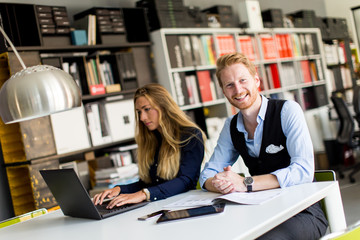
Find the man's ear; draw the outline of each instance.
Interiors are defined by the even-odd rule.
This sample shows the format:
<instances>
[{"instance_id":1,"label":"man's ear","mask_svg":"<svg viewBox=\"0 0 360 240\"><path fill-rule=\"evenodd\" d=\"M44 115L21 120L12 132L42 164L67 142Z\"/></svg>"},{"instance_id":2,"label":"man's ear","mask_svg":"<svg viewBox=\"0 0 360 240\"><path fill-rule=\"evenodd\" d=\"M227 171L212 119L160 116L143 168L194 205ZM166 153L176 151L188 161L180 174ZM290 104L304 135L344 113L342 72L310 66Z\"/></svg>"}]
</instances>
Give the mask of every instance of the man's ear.
<instances>
[{"instance_id":1,"label":"man's ear","mask_svg":"<svg viewBox=\"0 0 360 240\"><path fill-rule=\"evenodd\" d=\"M261 87L260 86L260 79L258 75L259 74L255 74L254 78L256 83L257 88Z\"/></svg>"}]
</instances>

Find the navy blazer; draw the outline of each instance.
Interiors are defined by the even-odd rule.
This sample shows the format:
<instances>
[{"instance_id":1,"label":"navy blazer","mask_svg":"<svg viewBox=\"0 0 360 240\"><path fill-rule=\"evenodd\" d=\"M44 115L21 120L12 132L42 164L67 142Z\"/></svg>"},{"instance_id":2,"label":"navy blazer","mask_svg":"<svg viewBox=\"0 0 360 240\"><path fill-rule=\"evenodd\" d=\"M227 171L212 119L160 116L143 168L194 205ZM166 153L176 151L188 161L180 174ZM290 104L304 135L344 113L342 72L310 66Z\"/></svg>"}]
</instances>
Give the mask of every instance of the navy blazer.
<instances>
[{"instance_id":1,"label":"navy blazer","mask_svg":"<svg viewBox=\"0 0 360 240\"><path fill-rule=\"evenodd\" d=\"M150 173L151 183L147 184L140 180L134 183L126 185L118 185L121 189L121 193L133 193L139 191L144 188L148 189L150 193L150 200L153 201L164 199L180 193L182 193L195 188L199 177L201 165L204 157L204 145L201 132L195 128L190 128L190 131L197 136L190 139L188 143L183 144L181 147L180 167L176 178L169 180L165 180L157 176L158 157L159 149L156 150L154 162L149 169ZM181 136L181 140L184 140L190 136L185 130ZM156 134L159 142L158 146L161 146L161 138L160 134Z\"/></svg>"}]
</instances>

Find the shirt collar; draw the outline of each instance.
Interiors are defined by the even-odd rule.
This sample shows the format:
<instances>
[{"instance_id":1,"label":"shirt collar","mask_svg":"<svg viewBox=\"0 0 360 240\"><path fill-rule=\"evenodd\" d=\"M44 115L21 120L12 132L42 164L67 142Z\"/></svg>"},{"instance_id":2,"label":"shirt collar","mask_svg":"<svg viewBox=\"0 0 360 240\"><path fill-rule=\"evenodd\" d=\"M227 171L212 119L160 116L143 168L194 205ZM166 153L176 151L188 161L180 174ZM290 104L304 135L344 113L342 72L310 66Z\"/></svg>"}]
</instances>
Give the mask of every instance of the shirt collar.
<instances>
[{"instance_id":1,"label":"shirt collar","mask_svg":"<svg viewBox=\"0 0 360 240\"><path fill-rule=\"evenodd\" d=\"M265 120L266 108L267 110L268 102L269 100L265 97L262 95L261 94L262 100L260 110L257 117L257 122L260 123L260 122ZM240 110L238 117L237 126L238 131L241 132L245 133L246 137L247 135L247 133L244 126L243 122L243 118Z\"/></svg>"}]
</instances>

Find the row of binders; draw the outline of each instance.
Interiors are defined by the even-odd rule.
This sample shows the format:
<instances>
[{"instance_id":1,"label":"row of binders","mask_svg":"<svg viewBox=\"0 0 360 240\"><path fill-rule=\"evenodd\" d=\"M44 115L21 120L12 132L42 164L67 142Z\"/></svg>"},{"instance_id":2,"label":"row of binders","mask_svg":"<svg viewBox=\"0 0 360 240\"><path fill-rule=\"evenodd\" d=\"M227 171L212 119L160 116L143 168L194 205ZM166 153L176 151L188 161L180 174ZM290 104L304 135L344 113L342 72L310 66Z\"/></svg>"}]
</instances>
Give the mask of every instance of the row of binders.
<instances>
[{"instance_id":1,"label":"row of binders","mask_svg":"<svg viewBox=\"0 0 360 240\"><path fill-rule=\"evenodd\" d=\"M53 54L44 53L40 56L43 64L51 65L62 69L72 75L72 76L78 85L83 95L95 95L113 92L118 92L122 90L129 90L130 84L135 81L136 82L137 75L135 67L133 53L131 52L123 52L111 53L107 51L101 51L90 55L86 52L71 53Z\"/></svg>"},{"instance_id":2,"label":"row of binders","mask_svg":"<svg viewBox=\"0 0 360 240\"><path fill-rule=\"evenodd\" d=\"M260 75L261 81L261 85L260 90L269 90L284 87L293 86L297 84L304 83L312 83L317 81L324 80L324 74L322 68L321 63L319 59L313 60L303 60L295 62L285 62L280 65L280 69L278 64L274 63L266 64L265 67L265 78Z\"/></svg>"},{"instance_id":3,"label":"row of binders","mask_svg":"<svg viewBox=\"0 0 360 240\"><path fill-rule=\"evenodd\" d=\"M176 100L179 106L190 105L198 104L213 101L219 99L223 99L224 97L221 89L217 82L216 77L214 72L209 70L203 70L185 74L184 72L177 72L173 73L173 79L175 88L176 96Z\"/></svg>"},{"instance_id":4,"label":"row of binders","mask_svg":"<svg viewBox=\"0 0 360 240\"><path fill-rule=\"evenodd\" d=\"M244 35L237 36L237 40L235 40L233 35L227 34L221 34L213 36L204 34L205 35L166 35L166 42L169 54L170 66L174 68L214 65L217 57L237 51L236 42L238 40L239 51L248 56L251 61L260 59L259 47L257 43L256 36ZM319 50L317 44L314 34L259 34L259 41L262 54L264 60L273 60L279 58L290 58L318 54ZM214 50L217 49L218 53Z\"/></svg>"}]
</instances>

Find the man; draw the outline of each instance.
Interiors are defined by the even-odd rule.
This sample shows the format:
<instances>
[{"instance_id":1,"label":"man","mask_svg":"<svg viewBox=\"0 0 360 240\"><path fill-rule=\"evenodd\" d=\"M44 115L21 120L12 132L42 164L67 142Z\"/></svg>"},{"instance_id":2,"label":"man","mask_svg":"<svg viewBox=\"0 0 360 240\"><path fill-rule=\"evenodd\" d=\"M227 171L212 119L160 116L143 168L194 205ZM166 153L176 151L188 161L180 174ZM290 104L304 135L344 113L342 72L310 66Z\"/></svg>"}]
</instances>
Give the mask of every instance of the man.
<instances>
[{"instance_id":1,"label":"man","mask_svg":"<svg viewBox=\"0 0 360 240\"><path fill-rule=\"evenodd\" d=\"M225 96L232 105L240 110L238 114L227 119L221 132L213 154L200 175L200 183L203 189L224 194L234 192L256 191L281 187L281 188L313 181L314 171L314 163L313 148L309 132L300 105L293 101L289 101L268 99L258 93L260 82L254 65L245 55L238 53L223 55L217 61L216 75ZM319 204L317 203L260 237L259 239L318 239L326 233L327 222ZM231 170L231 165L235 163L240 154L252 177L243 177Z\"/></svg>"}]
</instances>

